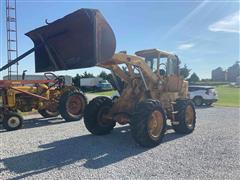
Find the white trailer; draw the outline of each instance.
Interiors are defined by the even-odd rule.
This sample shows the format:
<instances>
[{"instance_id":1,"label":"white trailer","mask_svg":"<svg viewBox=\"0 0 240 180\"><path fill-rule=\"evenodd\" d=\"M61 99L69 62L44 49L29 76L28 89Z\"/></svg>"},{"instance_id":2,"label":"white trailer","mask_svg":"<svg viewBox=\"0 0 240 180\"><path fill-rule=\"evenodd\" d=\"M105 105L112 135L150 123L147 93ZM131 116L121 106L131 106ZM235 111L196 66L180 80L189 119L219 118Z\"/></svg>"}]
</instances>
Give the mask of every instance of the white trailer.
<instances>
[{"instance_id":1,"label":"white trailer","mask_svg":"<svg viewBox=\"0 0 240 180\"><path fill-rule=\"evenodd\" d=\"M99 77L94 77L96 78L81 78L80 81L80 86L84 88L88 88L91 89L96 87L99 82L99 81L103 80L103 79Z\"/></svg>"}]
</instances>

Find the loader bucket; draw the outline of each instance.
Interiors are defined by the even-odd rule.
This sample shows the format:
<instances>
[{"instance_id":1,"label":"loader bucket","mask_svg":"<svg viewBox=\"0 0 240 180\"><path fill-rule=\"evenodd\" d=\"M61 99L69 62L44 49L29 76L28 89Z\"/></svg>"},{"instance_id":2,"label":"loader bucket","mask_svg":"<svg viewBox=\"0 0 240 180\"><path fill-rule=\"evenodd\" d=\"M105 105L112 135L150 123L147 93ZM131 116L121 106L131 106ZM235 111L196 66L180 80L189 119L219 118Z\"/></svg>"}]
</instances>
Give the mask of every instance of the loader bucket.
<instances>
[{"instance_id":1,"label":"loader bucket","mask_svg":"<svg viewBox=\"0 0 240 180\"><path fill-rule=\"evenodd\" d=\"M57 71L62 70L66 70L90 67L103 63L109 60L114 55L116 44L115 36L111 28L105 19L99 11L94 9L80 9L64 17L44 26L38 28L25 34L31 38L34 43L35 51L35 68L36 72Z\"/></svg>"}]
</instances>

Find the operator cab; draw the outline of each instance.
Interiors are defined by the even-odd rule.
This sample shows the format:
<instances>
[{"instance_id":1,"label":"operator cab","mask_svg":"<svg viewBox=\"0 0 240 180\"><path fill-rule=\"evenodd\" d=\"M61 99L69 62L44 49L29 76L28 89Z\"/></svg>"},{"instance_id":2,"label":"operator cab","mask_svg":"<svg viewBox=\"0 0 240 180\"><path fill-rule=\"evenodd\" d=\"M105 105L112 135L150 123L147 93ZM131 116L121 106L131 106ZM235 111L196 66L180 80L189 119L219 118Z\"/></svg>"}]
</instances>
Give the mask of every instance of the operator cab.
<instances>
[{"instance_id":1,"label":"operator cab","mask_svg":"<svg viewBox=\"0 0 240 180\"><path fill-rule=\"evenodd\" d=\"M151 69L151 70L157 74L159 74L162 76L179 75L179 66L180 62L177 56L173 54L157 49L149 49L147 50L137 51L135 54L138 56L145 58L145 61Z\"/></svg>"}]
</instances>

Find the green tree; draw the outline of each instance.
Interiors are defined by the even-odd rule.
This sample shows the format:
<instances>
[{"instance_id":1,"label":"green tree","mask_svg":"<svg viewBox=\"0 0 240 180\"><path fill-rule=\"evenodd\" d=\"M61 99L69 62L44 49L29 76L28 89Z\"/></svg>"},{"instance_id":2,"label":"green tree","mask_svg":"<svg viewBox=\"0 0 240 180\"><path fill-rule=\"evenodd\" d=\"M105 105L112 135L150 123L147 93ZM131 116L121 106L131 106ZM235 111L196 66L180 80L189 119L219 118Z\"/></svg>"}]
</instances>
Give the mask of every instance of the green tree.
<instances>
[{"instance_id":1,"label":"green tree","mask_svg":"<svg viewBox=\"0 0 240 180\"><path fill-rule=\"evenodd\" d=\"M184 64L184 67L180 68L180 75L184 77L185 80L190 74L191 69L188 68L186 64Z\"/></svg>"},{"instance_id":2,"label":"green tree","mask_svg":"<svg viewBox=\"0 0 240 180\"><path fill-rule=\"evenodd\" d=\"M188 82L196 82L200 81L200 80L196 73L193 73L188 80L190 81Z\"/></svg>"},{"instance_id":3,"label":"green tree","mask_svg":"<svg viewBox=\"0 0 240 180\"><path fill-rule=\"evenodd\" d=\"M78 73L75 77L74 76L72 80L74 85L75 86L79 88L80 88L80 76Z\"/></svg>"},{"instance_id":4,"label":"green tree","mask_svg":"<svg viewBox=\"0 0 240 180\"><path fill-rule=\"evenodd\" d=\"M108 76L108 74L104 71L103 71L97 76L100 77L105 80L107 80Z\"/></svg>"},{"instance_id":5,"label":"green tree","mask_svg":"<svg viewBox=\"0 0 240 180\"><path fill-rule=\"evenodd\" d=\"M86 70L83 74L84 75L79 76L82 78L94 78L95 77L92 73L88 73Z\"/></svg>"}]
</instances>

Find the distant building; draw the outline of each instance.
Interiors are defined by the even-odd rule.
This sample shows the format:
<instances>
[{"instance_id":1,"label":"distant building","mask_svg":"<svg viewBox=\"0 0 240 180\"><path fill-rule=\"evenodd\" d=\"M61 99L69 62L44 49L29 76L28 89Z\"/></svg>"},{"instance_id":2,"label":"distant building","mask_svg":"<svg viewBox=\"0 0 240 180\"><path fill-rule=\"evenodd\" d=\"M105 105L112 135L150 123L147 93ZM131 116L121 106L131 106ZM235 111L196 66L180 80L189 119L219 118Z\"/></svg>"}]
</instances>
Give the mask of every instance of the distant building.
<instances>
[{"instance_id":1,"label":"distant building","mask_svg":"<svg viewBox=\"0 0 240 180\"><path fill-rule=\"evenodd\" d=\"M240 67L239 62L238 60L235 64L228 68L227 73L227 81L232 82L236 82L238 76L240 76Z\"/></svg>"},{"instance_id":2,"label":"distant building","mask_svg":"<svg viewBox=\"0 0 240 180\"><path fill-rule=\"evenodd\" d=\"M25 75L25 78L23 79L28 80L39 80L46 79L44 75ZM68 75L63 76L65 77L65 84L68 85L72 85L72 77ZM17 78L17 75L11 75L11 79L14 80L18 80L16 79L21 80L22 80L22 76L19 76L19 74ZM4 76L3 79L4 80L8 80L8 76Z\"/></svg>"},{"instance_id":3,"label":"distant building","mask_svg":"<svg viewBox=\"0 0 240 180\"><path fill-rule=\"evenodd\" d=\"M227 74L226 71L225 71L220 67L217 68L213 70L212 71L212 80L215 81L226 81L227 77L226 78Z\"/></svg>"}]
</instances>

